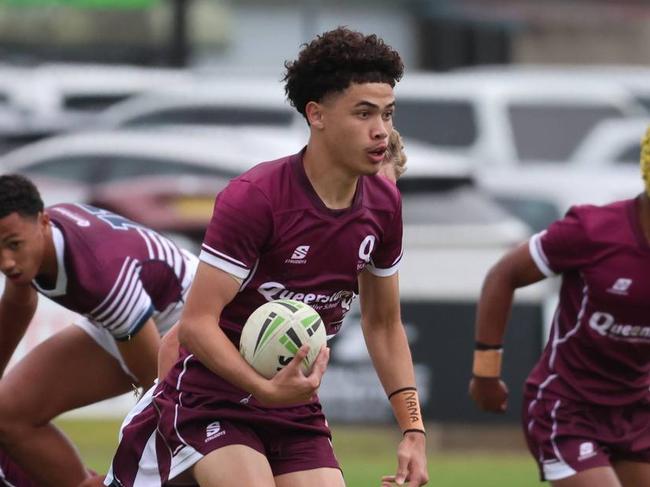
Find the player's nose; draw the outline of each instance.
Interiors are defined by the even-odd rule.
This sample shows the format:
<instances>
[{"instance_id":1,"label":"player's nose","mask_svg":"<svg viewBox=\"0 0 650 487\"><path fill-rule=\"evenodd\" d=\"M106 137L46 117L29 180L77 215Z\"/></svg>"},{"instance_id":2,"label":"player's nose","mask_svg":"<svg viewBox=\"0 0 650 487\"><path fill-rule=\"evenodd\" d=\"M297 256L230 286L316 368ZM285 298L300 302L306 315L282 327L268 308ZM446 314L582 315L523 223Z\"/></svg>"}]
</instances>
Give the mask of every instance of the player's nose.
<instances>
[{"instance_id":1,"label":"player's nose","mask_svg":"<svg viewBox=\"0 0 650 487\"><path fill-rule=\"evenodd\" d=\"M9 274L15 267L16 263L14 258L6 251L0 251L0 271L4 274Z\"/></svg>"}]
</instances>

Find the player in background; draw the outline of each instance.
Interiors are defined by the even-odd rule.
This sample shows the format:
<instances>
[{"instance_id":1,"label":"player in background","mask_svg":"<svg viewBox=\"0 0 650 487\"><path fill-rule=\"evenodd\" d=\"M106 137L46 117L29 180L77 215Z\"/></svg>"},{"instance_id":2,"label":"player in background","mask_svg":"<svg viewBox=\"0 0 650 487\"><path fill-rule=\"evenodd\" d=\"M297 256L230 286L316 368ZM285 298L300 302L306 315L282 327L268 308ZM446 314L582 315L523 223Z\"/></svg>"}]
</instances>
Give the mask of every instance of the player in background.
<instances>
[{"instance_id":1,"label":"player in background","mask_svg":"<svg viewBox=\"0 0 650 487\"><path fill-rule=\"evenodd\" d=\"M4 370L35 312L39 293L85 317L39 344L0 379L0 467L7 472L23 470L37 486L75 487L89 476L72 444L50 421L61 413L130 391L135 385L149 387L156 376L156 359L161 335L177 321L199 260L155 232L112 213L86 205L60 204L45 208L36 187L26 178L16 175L0 176L0 269L5 276L5 287L0 302L0 373ZM8 478L4 480L20 487L25 484Z\"/></svg>"},{"instance_id":2,"label":"player in background","mask_svg":"<svg viewBox=\"0 0 650 487\"><path fill-rule=\"evenodd\" d=\"M218 196L202 248L200 264L179 325L181 357L154 392L148 405L143 400L127 419L106 485L127 487L137 485L167 485L169 479L195 481L202 487L254 486L258 487L343 486L344 482L330 442L331 435L316 394L327 363L328 350L323 348L310 374L304 375L299 366L308 349L302 346L295 358L272 379L264 379L243 360L237 349L241 327L251 312L263 303L280 297L300 300L313 306L321 315L329 335L335 335L357 292L361 295L362 325L369 352L404 434L398 448L398 472L382 481L419 487L427 482L424 428L420 412L411 357L400 316L397 271L401 255L402 228L400 195L393 183L376 175L386 155L395 101L392 87L401 78L403 67L398 54L378 38L341 28L323 34L303 47L296 62L286 63L286 89L289 99L311 126L307 147L295 155L261 164L234 180Z\"/></svg>"},{"instance_id":3,"label":"player in background","mask_svg":"<svg viewBox=\"0 0 650 487\"><path fill-rule=\"evenodd\" d=\"M397 130L393 129L388 140L388 145L384 161L381 165L378 174L388 179L394 183L403 175L406 170L407 157L404 151L404 145L401 136Z\"/></svg>"},{"instance_id":4,"label":"player in background","mask_svg":"<svg viewBox=\"0 0 650 487\"><path fill-rule=\"evenodd\" d=\"M490 271L485 280L478 306L476 328L476 345L470 394L481 409L493 412L506 411L508 391L500 379L502 343L515 289L554 275L562 275L561 289L549 339L541 357L526 381L523 412L523 428L531 453L538 463L541 476L555 487L640 487L650 485L650 148L650 147L650 128L642 143L641 167L646 190L635 198L600 206L583 205L571 208L566 216L503 257Z\"/></svg>"}]
</instances>

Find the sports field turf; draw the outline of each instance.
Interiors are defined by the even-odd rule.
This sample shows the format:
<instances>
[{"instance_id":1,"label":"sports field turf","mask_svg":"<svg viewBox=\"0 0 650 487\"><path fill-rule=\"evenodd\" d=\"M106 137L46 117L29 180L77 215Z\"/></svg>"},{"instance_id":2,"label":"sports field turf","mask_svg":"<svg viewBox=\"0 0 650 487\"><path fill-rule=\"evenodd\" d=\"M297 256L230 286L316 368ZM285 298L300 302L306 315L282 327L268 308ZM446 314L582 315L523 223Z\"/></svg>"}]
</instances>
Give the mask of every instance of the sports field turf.
<instances>
[{"instance_id":1,"label":"sports field turf","mask_svg":"<svg viewBox=\"0 0 650 487\"><path fill-rule=\"evenodd\" d=\"M466 452L455 450L451 452L432 452L429 456L430 485L437 487L536 487L545 485L539 483L535 466L525 451L520 454L514 453ZM343 467L348 487L380 487L379 479L382 474L393 473L396 462L394 458L395 445L398 438L388 429L347 426L334 427L334 443L338 458ZM116 442L119 421L75 419L64 419L56 423L68 433L78 447L87 465L101 472L105 472L110 461Z\"/></svg>"}]
</instances>

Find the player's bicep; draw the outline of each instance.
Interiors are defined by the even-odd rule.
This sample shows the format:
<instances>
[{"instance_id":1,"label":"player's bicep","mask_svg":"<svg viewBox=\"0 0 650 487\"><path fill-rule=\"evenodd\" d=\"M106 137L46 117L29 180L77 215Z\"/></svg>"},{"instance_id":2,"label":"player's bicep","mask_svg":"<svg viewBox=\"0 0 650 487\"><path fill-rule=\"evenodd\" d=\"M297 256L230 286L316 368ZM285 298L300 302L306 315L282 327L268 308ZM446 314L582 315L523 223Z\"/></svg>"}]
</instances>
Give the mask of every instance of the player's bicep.
<instances>
[{"instance_id":1,"label":"player's bicep","mask_svg":"<svg viewBox=\"0 0 650 487\"><path fill-rule=\"evenodd\" d=\"M208 317L217 321L224 307L233 300L240 288L240 284L238 280L225 271L204 262L200 262L193 282L188 295L187 301L184 307L181 319L182 322L192 321L196 319Z\"/></svg>"},{"instance_id":2,"label":"player's bicep","mask_svg":"<svg viewBox=\"0 0 650 487\"><path fill-rule=\"evenodd\" d=\"M376 327L382 324L388 325L400 322L399 282L398 273L394 273L389 276L383 277L378 276L366 270L365 270L358 276L362 322L364 328L368 326Z\"/></svg>"},{"instance_id":3,"label":"player's bicep","mask_svg":"<svg viewBox=\"0 0 650 487\"><path fill-rule=\"evenodd\" d=\"M507 253L494 267L491 271L492 274L499 274L505 278L510 284L513 289L526 286L542 280L550 275L547 271L538 261L531 252L531 246L529 242L525 242Z\"/></svg>"}]
</instances>

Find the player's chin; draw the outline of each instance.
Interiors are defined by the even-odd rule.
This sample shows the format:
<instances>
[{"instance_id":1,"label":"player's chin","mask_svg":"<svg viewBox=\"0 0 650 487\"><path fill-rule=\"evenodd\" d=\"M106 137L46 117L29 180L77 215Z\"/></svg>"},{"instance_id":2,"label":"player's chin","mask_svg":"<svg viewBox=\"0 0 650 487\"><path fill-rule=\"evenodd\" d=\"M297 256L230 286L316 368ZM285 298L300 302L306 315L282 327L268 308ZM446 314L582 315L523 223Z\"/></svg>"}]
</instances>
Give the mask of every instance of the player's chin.
<instances>
[{"instance_id":1,"label":"player's chin","mask_svg":"<svg viewBox=\"0 0 650 487\"><path fill-rule=\"evenodd\" d=\"M367 163L365 164L364 164L359 167L359 171L360 175L371 176L379 174L381 168L381 164Z\"/></svg>"}]
</instances>

